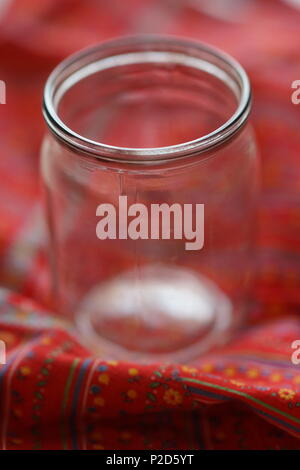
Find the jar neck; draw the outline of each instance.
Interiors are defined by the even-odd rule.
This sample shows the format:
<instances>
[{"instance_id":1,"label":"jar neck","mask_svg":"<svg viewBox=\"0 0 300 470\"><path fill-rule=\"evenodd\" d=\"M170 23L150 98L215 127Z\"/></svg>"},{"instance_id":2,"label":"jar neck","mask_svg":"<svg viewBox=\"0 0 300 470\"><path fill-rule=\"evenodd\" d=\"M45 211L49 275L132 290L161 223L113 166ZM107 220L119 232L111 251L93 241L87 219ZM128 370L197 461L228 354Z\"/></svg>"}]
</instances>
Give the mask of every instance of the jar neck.
<instances>
[{"instance_id":1,"label":"jar neck","mask_svg":"<svg viewBox=\"0 0 300 470\"><path fill-rule=\"evenodd\" d=\"M63 62L52 72L45 86L43 111L49 129L62 143L75 151L101 159L130 163L150 164L195 155L202 155L233 138L246 122L250 111L251 95L248 77L242 67L230 57L204 44L169 37L149 36L139 36L111 41L78 53ZM115 95L137 96L136 89L144 91L140 99L158 102L162 99L173 105L179 98L184 99L195 108L190 127L195 128L194 138L173 145L153 146L120 146L110 142L104 142L93 130L93 123L98 122L99 110L105 109L110 98L114 102ZM170 112L170 116L174 120L183 115L179 106L177 114ZM208 124L196 134L198 123L197 119Z\"/></svg>"}]
</instances>

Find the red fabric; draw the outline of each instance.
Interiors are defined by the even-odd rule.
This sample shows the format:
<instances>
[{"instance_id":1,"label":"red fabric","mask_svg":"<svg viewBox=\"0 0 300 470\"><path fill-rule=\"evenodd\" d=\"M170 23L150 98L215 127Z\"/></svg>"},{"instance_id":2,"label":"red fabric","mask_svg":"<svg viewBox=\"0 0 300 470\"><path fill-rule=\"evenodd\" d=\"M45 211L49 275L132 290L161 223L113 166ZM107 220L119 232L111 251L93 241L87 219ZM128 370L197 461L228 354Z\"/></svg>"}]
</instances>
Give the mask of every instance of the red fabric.
<instances>
[{"instance_id":1,"label":"red fabric","mask_svg":"<svg viewBox=\"0 0 300 470\"><path fill-rule=\"evenodd\" d=\"M0 57L0 79L7 83L7 104L0 106L0 251L1 255L0 280L3 288L0 292L0 338L6 342L8 349L7 365L0 367L0 436L3 449L300 449L300 367L291 363L291 343L300 337L299 305L300 257L300 107L291 103L291 82L300 78L300 9L287 0L184 1L140 0L81 1L71 0L24 0L7 2L7 9L1 10ZM155 32L184 35L211 43L231 53L241 61L251 77L254 89L253 121L261 150L263 186L259 215L259 231L256 254L258 272L252 296L250 326L222 351L215 351L186 366L160 364L145 366L133 364L109 362L94 358L76 342L68 326L47 311L48 274L42 247L44 239L40 218L38 163L39 147L44 129L40 108L43 83L53 66L69 53L84 46L122 33Z\"/></svg>"}]
</instances>

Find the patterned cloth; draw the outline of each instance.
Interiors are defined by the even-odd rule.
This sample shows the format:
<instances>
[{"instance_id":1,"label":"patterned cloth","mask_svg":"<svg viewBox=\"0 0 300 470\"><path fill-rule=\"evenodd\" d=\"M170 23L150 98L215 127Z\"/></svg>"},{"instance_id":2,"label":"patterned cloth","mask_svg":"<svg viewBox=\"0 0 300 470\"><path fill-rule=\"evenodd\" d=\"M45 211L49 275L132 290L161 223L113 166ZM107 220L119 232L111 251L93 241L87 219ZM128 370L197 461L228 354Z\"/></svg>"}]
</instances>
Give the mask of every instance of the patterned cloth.
<instances>
[{"instance_id":1,"label":"patterned cloth","mask_svg":"<svg viewBox=\"0 0 300 470\"><path fill-rule=\"evenodd\" d=\"M291 103L291 83L300 78L300 9L295 0L280 0L118 0L25 0L0 2L0 79L7 83L7 104L0 106L0 280L3 287L0 293L0 339L5 341L8 349L7 364L0 367L0 437L3 449L300 449L300 367L291 363L291 343L300 337L299 305L300 257L300 107ZM38 155L44 128L40 110L43 83L52 68L65 56L81 47L118 35L139 32L176 34L206 41L228 51L240 60L250 74L254 90L253 121L261 151L263 188L260 204L258 237L256 254L257 274L250 307L251 313L248 327L230 344L221 350L213 352L186 366L157 364L147 366L95 359L76 340L69 327L60 319L49 313L48 278L44 252L44 230L40 219Z\"/></svg>"}]
</instances>

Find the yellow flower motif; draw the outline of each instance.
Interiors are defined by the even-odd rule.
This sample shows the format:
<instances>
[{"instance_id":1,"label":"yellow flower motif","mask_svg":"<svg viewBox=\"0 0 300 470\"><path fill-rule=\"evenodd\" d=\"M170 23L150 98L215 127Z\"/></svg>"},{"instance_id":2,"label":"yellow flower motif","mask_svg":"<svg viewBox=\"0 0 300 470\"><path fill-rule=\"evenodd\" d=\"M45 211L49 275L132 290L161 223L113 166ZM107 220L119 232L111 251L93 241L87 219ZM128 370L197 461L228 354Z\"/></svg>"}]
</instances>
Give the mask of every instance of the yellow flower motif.
<instances>
[{"instance_id":1,"label":"yellow flower motif","mask_svg":"<svg viewBox=\"0 0 300 470\"><path fill-rule=\"evenodd\" d=\"M93 432L90 436L91 439L97 441L101 440L102 438L102 433L101 433L97 431Z\"/></svg>"},{"instance_id":2,"label":"yellow flower motif","mask_svg":"<svg viewBox=\"0 0 300 470\"><path fill-rule=\"evenodd\" d=\"M46 345L47 345L51 344L52 340L50 337L44 337L43 339L42 337L41 344Z\"/></svg>"},{"instance_id":3,"label":"yellow flower motif","mask_svg":"<svg viewBox=\"0 0 300 470\"><path fill-rule=\"evenodd\" d=\"M103 445L99 444L94 444L93 447L95 450L104 450L104 449Z\"/></svg>"},{"instance_id":4,"label":"yellow flower motif","mask_svg":"<svg viewBox=\"0 0 300 470\"><path fill-rule=\"evenodd\" d=\"M207 363L206 363L202 365L201 368L204 372L208 372L208 373L212 371L214 367L213 364Z\"/></svg>"},{"instance_id":5,"label":"yellow flower motif","mask_svg":"<svg viewBox=\"0 0 300 470\"><path fill-rule=\"evenodd\" d=\"M27 318L28 317L28 313L26 311L20 310L16 312L16 317L21 320L23 320Z\"/></svg>"},{"instance_id":6,"label":"yellow flower motif","mask_svg":"<svg viewBox=\"0 0 300 470\"><path fill-rule=\"evenodd\" d=\"M193 367L186 366L182 366L182 371L188 373L192 374L197 372L198 370L197 368Z\"/></svg>"},{"instance_id":7,"label":"yellow flower motif","mask_svg":"<svg viewBox=\"0 0 300 470\"><path fill-rule=\"evenodd\" d=\"M139 371L135 368L130 368L128 371L129 375L134 376L138 375Z\"/></svg>"},{"instance_id":8,"label":"yellow flower motif","mask_svg":"<svg viewBox=\"0 0 300 470\"><path fill-rule=\"evenodd\" d=\"M245 384L244 382L232 379L230 382L234 385L235 385L239 387L243 387Z\"/></svg>"},{"instance_id":9,"label":"yellow flower motif","mask_svg":"<svg viewBox=\"0 0 300 470\"><path fill-rule=\"evenodd\" d=\"M97 406L104 406L105 402L105 400L101 397L95 397L94 402Z\"/></svg>"},{"instance_id":10,"label":"yellow flower motif","mask_svg":"<svg viewBox=\"0 0 300 470\"><path fill-rule=\"evenodd\" d=\"M98 378L98 381L103 384L108 385L110 381L110 379L108 375L109 374L104 373L102 374L100 374Z\"/></svg>"},{"instance_id":11,"label":"yellow flower motif","mask_svg":"<svg viewBox=\"0 0 300 470\"><path fill-rule=\"evenodd\" d=\"M282 380L282 378L281 374L277 373L272 373L270 376L270 380L273 382L278 382Z\"/></svg>"},{"instance_id":12,"label":"yellow flower motif","mask_svg":"<svg viewBox=\"0 0 300 470\"><path fill-rule=\"evenodd\" d=\"M182 398L181 394L177 391L171 388L164 393L163 399L167 402L165 403L167 403L171 405L178 405L182 403Z\"/></svg>"},{"instance_id":13,"label":"yellow flower motif","mask_svg":"<svg viewBox=\"0 0 300 470\"><path fill-rule=\"evenodd\" d=\"M22 444L23 442L23 440L18 438L13 438L11 441L13 444L18 445Z\"/></svg>"},{"instance_id":14,"label":"yellow flower motif","mask_svg":"<svg viewBox=\"0 0 300 470\"><path fill-rule=\"evenodd\" d=\"M108 365L113 366L114 366L118 365L118 361L114 360L108 360L107 363Z\"/></svg>"},{"instance_id":15,"label":"yellow flower motif","mask_svg":"<svg viewBox=\"0 0 300 470\"><path fill-rule=\"evenodd\" d=\"M121 433L121 439L124 440L129 440L132 436L130 432L125 431Z\"/></svg>"},{"instance_id":16,"label":"yellow flower motif","mask_svg":"<svg viewBox=\"0 0 300 470\"><path fill-rule=\"evenodd\" d=\"M13 345L11 344L15 343L16 339L15 335L10 332L4 331L0 331L0 340L4 341L4 343L8 346Z\"/></svg>"},{"instance_id":17,"label":"yellow flower motif","mask_svg":"<svg viewBox=\"0 0 300 470\"><path fill-rule=\"evenodd\" d=\"M21 374L25 376L30 375L31 373L31 369L27 366L22 366L20 369Z\"/></svg>"},{"instance_id":18,"label":"yellow flower motif","mask_svg":"<svg viewBox=\"0 0 300 470\"><path fill-rule=\"evenodd\" d=\"M258 377L259 377L259 370L258 370L254 368L247 370L246 374L248 378L254 379Z\"/></svg>"},{"instance_id":19,"label":"yellow flower motif","mask_svg":"<svg viewBox=\"0 0 300 470\"><path fill-rule=\"evenodd\" d=\"M281 398L288 401L293 399L295 395L295 392L293 390L289 389L280 389L278 393Z\"/></svg>"},{"instance_id":20,"label":"yellow flower motif","mask_svg":"<svg viewBox=\"0 0 300 470\"><path fill-rule=\"evenodd\" d=\"M127 391L127 396L131 399L135 399L137 396L137 392L135 390L131 389Z\"/></svg>"},{"instance_id":21,"label":"yellow flower motif","mask_svg":"<svg viewBox=\"0 0 300 470\"><path fill-rule=\"evenodd\" d=\"M234 376L236 372L236 369L233 367L226 367L228 368L224 369L224 374L228 376Z\"/></svg>"}]
</instances>

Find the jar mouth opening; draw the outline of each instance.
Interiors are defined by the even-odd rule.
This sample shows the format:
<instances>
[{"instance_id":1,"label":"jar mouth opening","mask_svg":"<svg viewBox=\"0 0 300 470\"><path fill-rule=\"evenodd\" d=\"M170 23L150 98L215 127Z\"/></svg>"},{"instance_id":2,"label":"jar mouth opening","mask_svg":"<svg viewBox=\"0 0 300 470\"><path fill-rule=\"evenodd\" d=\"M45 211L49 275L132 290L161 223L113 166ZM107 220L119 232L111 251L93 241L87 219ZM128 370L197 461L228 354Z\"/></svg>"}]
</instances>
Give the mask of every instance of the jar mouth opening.
<instances>
[{"instance_id":1,"label":"jar mouth opening","mask_svg":"<svg viewBox=\"0 0 300 470\"><path fill-rule=\"evenodd\" d=\"M230 56L215 48L200 42L187 40L173 36L143 35L115 39L86 49L74 54L60 63L49 76L44 89L43 110L44 117L49 128L55 137L74 151L85 154L105 160L147 163L179 158L194 154L202 154L223 143L232 137L246 123L251 107L251 89L248 77L242 66ZM67 92L80 81L102 71L113 69L116 65L151 64L166 63L194 68L213 76L225 84L235 96L237 103L236 109L224 123L210 132L195 139L180 143L159 147L125 147L112 145L88 138L69 127L59 115L58 105Z\"/></svg>"}]
</instances>

